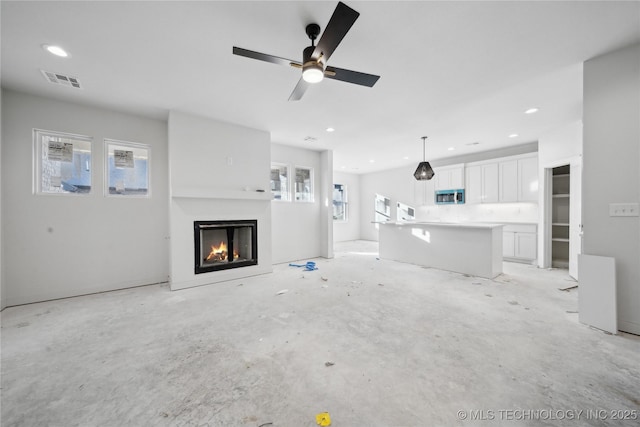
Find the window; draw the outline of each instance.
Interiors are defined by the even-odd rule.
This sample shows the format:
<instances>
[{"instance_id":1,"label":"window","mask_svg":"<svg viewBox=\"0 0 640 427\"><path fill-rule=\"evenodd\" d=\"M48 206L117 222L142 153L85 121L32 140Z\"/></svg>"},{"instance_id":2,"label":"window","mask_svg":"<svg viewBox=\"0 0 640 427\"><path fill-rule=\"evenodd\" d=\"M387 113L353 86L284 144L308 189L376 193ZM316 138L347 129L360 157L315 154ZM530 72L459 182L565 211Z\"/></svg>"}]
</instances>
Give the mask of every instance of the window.
<instances>
[{"instance_id":1,"label":"window","mask_svg":"<svg viewBox=\"0 0 640 427\"><path fill-rule=\"evenodd\" d=\"M339 184L334 184L333 195L333 217L334 221L338 221L345 222L348 220L347 199L347 189L345 185Z\"/></svg>"},{"instance_id":2,"label":"window","mask_svg":"<svg viewBox=\"0 0 640 427\"><path fill-rule=\"evenodd\" d=\"M126 196L139 196L148 197L150 192L149 183L149 172L150 148L148 145L129 142L118 141L105 139L105 154L106 164L105 195Z\"/></svg>"},{"instance_id":3,"label":"window","mask_svg":"<svg viewBox=\"0 0 640 427\"><path fill-rule=\"evenodd\" d=\"M398 201L397 206L397 217L398 221L407 221L414 220L415 218L415 212L414 208Z\"/></svg>"},{"instance_id":4,"label":"window","mask_svg":"<svg viewBox=\"0 0 640 427\"><path fill-rule=\"evenodd\" d=\"M270 184L273 200L290 201L289 168L287 165L275 163L271 163Z\"/></svg>"},{"instance_id":5,"label":"window","mask_svg":"<svg viewBox=\"0 0 640 427\"><path fill-rule=\"evenodd\" d=\"M90 137L43 130L34 130L34 192L40 194L89 194L91 190L91 165L92 138Z\"/></svg>"},{"instance_id":6,"label":"window","mask_svg":"<svg viewBox=\"0 0 640 427\"><path fill-rule=\"evenodd\" d=\"M305 202L314 202L313 189L313 169L309 168L301 167L295 167L295 200Z\"/></svg>"},{"instance_id":7,"label":"window","mask_svg":"<svg viewBox=\"0 0 640 427\"><path fill-rule=\"evenodd\" d=\"M376 194L375 199L375 217L374 222L384 222L389 221L391 217L390 204L390 199L382 195Z\"/></svg>"}]
</instances>

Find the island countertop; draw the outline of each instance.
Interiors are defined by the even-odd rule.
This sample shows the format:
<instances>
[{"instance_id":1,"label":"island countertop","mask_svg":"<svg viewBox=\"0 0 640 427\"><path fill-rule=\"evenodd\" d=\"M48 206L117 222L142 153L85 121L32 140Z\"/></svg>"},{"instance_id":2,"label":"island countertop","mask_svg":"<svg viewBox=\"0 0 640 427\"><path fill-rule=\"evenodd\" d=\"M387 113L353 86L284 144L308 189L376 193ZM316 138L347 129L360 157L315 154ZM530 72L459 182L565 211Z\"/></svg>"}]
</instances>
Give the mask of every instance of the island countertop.
<instances>
[{"instance_id":1,"label":"island countertop","mask_svg":"<svg viewBox=\"0 0 640 427\"><path fill-rule=\"evenodd\" d=\"M388 221L386 222L378 222L379 224L383 224L401 226L423 225L430 226L454 227L477 228L484 228L489 229L501 227L505 224L497 223L471 222L449 222L427 221Z\"/></svg>"},{"instance_id":2,"label":"island countertop","mask_svg":"<svg viewBox=\"0 0 640 427\"><path fill-rule=\"evenodd\" d=\"M446 222L408 221L380 222L379 233L379 254L381 259L387 259L462 273L482 277L493 278L502 273L502 224L466 222L454 223Z\"/></svg>"}]
</instances>

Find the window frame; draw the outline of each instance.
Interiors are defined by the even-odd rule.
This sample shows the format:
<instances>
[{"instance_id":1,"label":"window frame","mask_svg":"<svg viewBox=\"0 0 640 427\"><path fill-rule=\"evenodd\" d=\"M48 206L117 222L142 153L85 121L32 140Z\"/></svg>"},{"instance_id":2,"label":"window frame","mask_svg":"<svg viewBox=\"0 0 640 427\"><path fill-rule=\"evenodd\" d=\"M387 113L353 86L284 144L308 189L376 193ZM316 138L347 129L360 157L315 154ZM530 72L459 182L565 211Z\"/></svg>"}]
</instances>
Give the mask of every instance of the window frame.
<instances>
[{"instance_id":1,"label":"window frame","mask_svg":"<svg viewBox=\"0 0 640 427\"><path fill-rule=\"evenodd\" d=\"M93 171L94 159L94 138L90 136L35 128L33 130L33 150L32 154L33 172L32 190L33 194L38 195L68 196L77 197L88 196L94 194ZM89 184L89 191L84 192L62 191L47 191L43 189L43 141L43 137L49 137L73 140L89 144L88 150L90 159L88 160ZM62 181L60 187L62 189Z\"/></svg>"},{"instance_id":2,"label":"window frame","mask_svg":"<svg viewBox=\"0 0 640 427\"><path fill-rule=\"evenodd\" d=\"M293 197L293 201L297 203L315 203L315 196L314 173L314 168L306 166L296 165L294 167L293 185L292 188ZM298 175L298 170L308 170L309 172L309 200L299 200L297 197L298 192L296 187L298 183L297 177ZM300 194L306 194L305 192Z\"/></svg>"},{"instance_id":3,"label":"window frame","mask_svg":"<svg viewBox=\"0 0 640 427\"><path fill-rule=\"evenodd\" d=\"M343 208L343 219L337 219L334 215L333 222L344 223L348 222L349 212L348 205L348 186L344 184L340 184L334 183L334 194L336 190L342 192L342 200L338 201L332 196L333 206L335 210L336 204L342 204ZM340 189L336 188L340 186Z\"/></svg>"},{"instance_id":4,"label":"window frame","mask_svg":"<svg viewBox=\"0 0 640 427\"><path fill-rule=\"evenodd\" d=\"M103 142L104 146L104 166L103 175L104 179L103 188L103 193L105 197L128 198L150 198L152 193L151 182L151 168L152 154L151 145L142 143L120 140L109 138L104 138ZM129 148L136 150L146 150L146 176L147 184L146 193L142 194L126 194L110 193L110 158L110 147Z\"/></svg>"},{"instance_id":5,"label":"window frame","mask_svg":"<svg viewBox=\"0 0 640 427\"><path fill-rule=\"evenodd\" d=\"M271 201L289 203L292 201L291 188L291 167L289 164L278 162L271 162L271 166L270 170L272 173L275 167L280 168L285 167L287 175L286 178L287 188L286 192L280 191L281 196L286 193L287 198L285 199L280 198L280 199L275 198L275 194L273 190L270 190L272 195ZM270 185L272 181L270 175Z\"/></svg>"}]
</instances>

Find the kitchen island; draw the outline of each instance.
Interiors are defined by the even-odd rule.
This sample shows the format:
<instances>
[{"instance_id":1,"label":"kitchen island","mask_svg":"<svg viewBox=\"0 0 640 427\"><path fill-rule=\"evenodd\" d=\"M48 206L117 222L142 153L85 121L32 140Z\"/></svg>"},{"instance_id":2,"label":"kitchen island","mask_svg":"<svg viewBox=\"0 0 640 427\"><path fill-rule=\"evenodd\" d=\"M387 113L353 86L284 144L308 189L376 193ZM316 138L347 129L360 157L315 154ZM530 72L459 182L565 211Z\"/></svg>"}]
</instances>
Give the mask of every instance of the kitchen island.
<instances>
[{"instance_id":1,"label":"kitchen island","mask_svg":"<svg viewBox=\"0 0 640 427\"><path fill-rule=\"evenodd\" d=\"M503 251L502 224L476 223L411 222L381 222L379 229L379 258L403 262L476 276L488 278L493 278L502 273Z\"/></svg>"}]
</instances>

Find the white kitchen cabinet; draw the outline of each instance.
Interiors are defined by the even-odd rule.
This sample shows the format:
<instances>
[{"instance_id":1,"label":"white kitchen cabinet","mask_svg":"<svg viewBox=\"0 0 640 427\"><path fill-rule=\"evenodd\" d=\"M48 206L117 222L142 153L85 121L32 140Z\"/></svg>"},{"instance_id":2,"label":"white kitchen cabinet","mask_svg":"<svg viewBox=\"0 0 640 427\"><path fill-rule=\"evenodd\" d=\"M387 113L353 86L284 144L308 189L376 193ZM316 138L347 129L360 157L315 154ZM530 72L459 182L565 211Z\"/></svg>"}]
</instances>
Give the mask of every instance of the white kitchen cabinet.
<instances>
[{"instance_id":1,"label":"white kitchen cabinet","mask_svg":"<svg viewBox=\"0 0 640 427\"><path fill-rule=\"evenodd\" d=\"M518 160L508 160L499 162L499 202L518 202Z\"/></svg>"},{"instance_id":2,"label":"white kitchen cabinet","mask_svg":"<svg viewBox=\"0 0 640 427\"><path fill-rule=\"evenodd\" d=\"M482 189L483 185L482 180L482 165L475 165L473 166L469 166L465 168L465 202L469 204L477 203L481 203L482 201L483 190Z\"/></svg>"},{"instance_id":3,"label":"white kitchen cabinet","mask_svg":"<svg viewBox=\"0 0 640 427\"><path fill-rule=\"evenodd\" d=\"M503 258L515 258L515 232L511 231L503 231Z\"/></svg>"},{"instance_id":4,"label":"white kitchen cabinet","mask_svg":"<svg viewBox=\"0 0 640 427\"><path fill-rule=\"evenodd\" d=\"M464 179L464 165L460 164L461 165L455 165L434 169L435 174L434 178L435 182L435 190L440 190L463 189L465 184Z\"/></svg>"},{"instance_id":5,"label":"white kitchen cabinet","mask_svg":"<svg viewBox=\"0 0 640 427\"><path fill-rule=\"evenodd\" d=\"M532 263L537 259L537 225L533 224L505 224L503 228L503 256L504 260Z\"/></svg>"},{"instance_id":6,"label":"white kitchen cabinet","mask_svg":"<svg viewBox=\"0 0 640 427\"><path fill-rule=\"evenodd\" d=\"M499 178L498 163L491 163L489 164L482 165L482 203L494 203L499 201Z\"/></svg>"},{"instance_id":7,"label":"white kitchen cabinet","mask_svg":"<svg viewBox=\"0 0 640 427\"><path fill-rule=\"evenodd\" d=\"M485 164L468 166L465 170L465 189L466 203L494 203L499 201L499 184L498 163L489 163Z\"/></svg>"},{"instance_id":8,"label":"white kitchen cabinet","mask_svg":"<svg viewBox=\"0 0 640 427\"><path fill-rule=\"evenodd\" d=\"M435 187L434 179L430 180L414 180L414 202L416 206L435 205L434 187Z\"/></svg>"},{"instance_id":9,"label":"white kitchen cabinet","mask_svg":"<svg viewBox=\"0 0 640 427\"><path fill-rule=\"evenodd\" d=\"M538 202L538 162L537 157L527 157L529 158L518 159L518 201L523 202Z\"/></svg>"}]
</instances>

